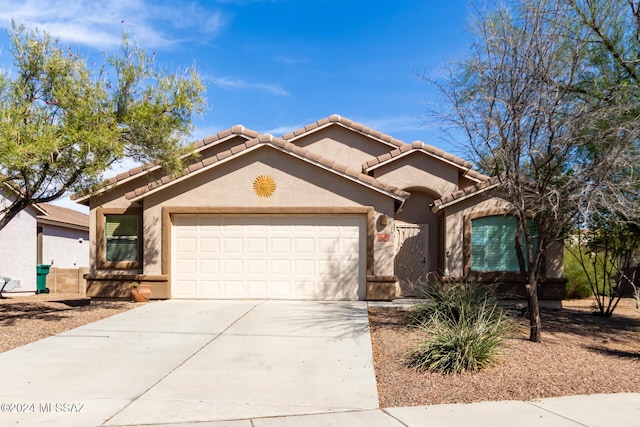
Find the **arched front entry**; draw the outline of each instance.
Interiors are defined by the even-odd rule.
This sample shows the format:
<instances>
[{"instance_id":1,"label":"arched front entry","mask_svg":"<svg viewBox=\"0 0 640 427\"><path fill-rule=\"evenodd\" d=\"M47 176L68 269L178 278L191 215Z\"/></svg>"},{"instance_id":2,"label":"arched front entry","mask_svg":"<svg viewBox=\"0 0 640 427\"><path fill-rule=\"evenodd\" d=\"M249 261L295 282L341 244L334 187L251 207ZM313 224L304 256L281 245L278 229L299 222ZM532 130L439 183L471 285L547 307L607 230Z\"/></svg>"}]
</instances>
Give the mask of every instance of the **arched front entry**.
<instances>
[{"instance_id":1,"label":"arched front entry","mask_svg":"<svg viewBox=\"0 0 640 427\"><path fill-rule=\"evenodd\" d=\"M416 287L425 282L428 273L436 270L439 264L438 253L438 222L436 216L431 211L429 205L440 196L424 188L409 188L404 190L410 192L411 196L406 201L401 211L396 214L395 221L395 233L394 237L395 247L394 271L399 280L402 296L414 296L416 292Z\"/></svg>"}]
</instances>

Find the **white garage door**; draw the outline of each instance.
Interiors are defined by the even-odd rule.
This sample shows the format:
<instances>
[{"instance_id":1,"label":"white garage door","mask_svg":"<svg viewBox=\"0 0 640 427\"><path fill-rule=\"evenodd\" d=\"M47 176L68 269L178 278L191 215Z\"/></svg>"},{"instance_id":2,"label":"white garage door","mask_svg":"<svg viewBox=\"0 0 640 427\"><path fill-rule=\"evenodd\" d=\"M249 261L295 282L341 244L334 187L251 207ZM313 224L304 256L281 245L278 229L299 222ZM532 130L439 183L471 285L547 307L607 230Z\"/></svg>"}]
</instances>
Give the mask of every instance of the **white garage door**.
<instances>
[{"instance_id":1,"label":"white garage door","mask_svg":"<svg viewBox=\"0 0 640 427\"><path fill-rule=\"evenodd\" d=\"M361 215L318 216L198 215L198 216L174 215L172 234L172 298L257 298L349 300L364 299L366 263L366 217Z\"/></svg>"}]
</instances>

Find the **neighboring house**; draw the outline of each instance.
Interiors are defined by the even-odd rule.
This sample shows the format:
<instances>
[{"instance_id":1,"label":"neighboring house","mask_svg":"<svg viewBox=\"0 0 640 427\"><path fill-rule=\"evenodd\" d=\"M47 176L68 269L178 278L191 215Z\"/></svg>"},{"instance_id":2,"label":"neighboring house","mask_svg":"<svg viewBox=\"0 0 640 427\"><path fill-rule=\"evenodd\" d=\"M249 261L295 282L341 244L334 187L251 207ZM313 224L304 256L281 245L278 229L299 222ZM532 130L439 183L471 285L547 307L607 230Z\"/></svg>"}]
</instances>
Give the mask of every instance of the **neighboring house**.
<instances>
[{"instance_id":1,"label":"neighboring house","mask_svg":"<svg viewBox=\"0 0 640 427\"><path fill-rule=\"evenodd\" d=\"M410 294L415 284L433 270L461 277L476 270L466 268L471 253L464 252L469 238L464 231L476 214L504 215L507 204L481 191L490 178L472 170L472 164L421 142L406 143L335 114L280 138L236 126L201 141L195 146L198 156L180 176L164 176L158 163L150 163L114 177L92 191L74 196L75 200L90 207L91 227L91 272L86 276L88 296L127 297L131 281L151 284L153 298L266 298L359 300L391 298L401 293ZM561 277L563 271L549 267L548 277Z\"/></svg>"},{"instance_id":2,"label":"neighboring house","mask_svg":"<svg viewBox=\"0 0 640 427\"><path fill-rule=\"evenodd\" d=\"M0 232L0 276L8 277L16 281L16 285L12 292L33 294L36 290L36 282L37 226L36 215L41 212L37 207L31 206L16 215ZM0 191L0 203L1 207L7 206L13 196L12 192L5 187L5 191Z\"/></svg>"},{"instance_id":3,"label":"neighboring house","mask_svg":"<svg viewBox=\"0 0 640 427\"><path fill-rule=\"evenodd\" d=\"M40 204L29 207L22 211L8 224L0 231L0 276L5 276L17 281L16 287L11 291L5 293L22 294L34 294L37 289L37 272L36 265L41 263L49 264L53 261L55 267L73 267L88 266L89 262L89 216L72 210L48 204ZM6 205L12 196L11 191L7 190L0 194L0 204Z\"/></svg>"},{"instance_id":4,"label":"neighboring house","mask_svg":"<svg viewBox=\"0 0 640 427\"><path fill-rule=\"evenodd\" d=\"M59 268L77 268L89 266L89 216L81 212L51 204L38 204L37 207L42 211L36 215L37 222L38 244L37 260L38 264L47 264Z\"/></svg>"}]
</instances>

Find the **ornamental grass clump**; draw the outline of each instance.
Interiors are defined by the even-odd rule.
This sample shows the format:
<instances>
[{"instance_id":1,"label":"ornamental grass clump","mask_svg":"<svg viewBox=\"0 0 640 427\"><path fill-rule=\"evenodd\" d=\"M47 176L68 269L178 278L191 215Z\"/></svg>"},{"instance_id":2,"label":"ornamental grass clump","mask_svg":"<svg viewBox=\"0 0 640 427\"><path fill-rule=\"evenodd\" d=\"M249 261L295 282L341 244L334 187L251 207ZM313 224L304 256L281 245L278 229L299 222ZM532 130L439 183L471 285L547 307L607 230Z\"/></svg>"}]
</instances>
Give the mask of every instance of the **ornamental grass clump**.
<instances>
[{"instance_id":1,"label":"ornamental grass clump","mask_svg":"<svg viewBox=\"0 0 640 427\"><path fill-rule=\"evenodd\" d=\"M505 313L497 307L497 302L488 291L471 284L435 284L429 292L430 300L415 307L410 313L410 323L425 330L429 334L425 340L409 353L409 365L417 369L445 373L459 373L463 371L478 371L494 362L504 341L515 328Z\"/></svg>"}]
</instances>

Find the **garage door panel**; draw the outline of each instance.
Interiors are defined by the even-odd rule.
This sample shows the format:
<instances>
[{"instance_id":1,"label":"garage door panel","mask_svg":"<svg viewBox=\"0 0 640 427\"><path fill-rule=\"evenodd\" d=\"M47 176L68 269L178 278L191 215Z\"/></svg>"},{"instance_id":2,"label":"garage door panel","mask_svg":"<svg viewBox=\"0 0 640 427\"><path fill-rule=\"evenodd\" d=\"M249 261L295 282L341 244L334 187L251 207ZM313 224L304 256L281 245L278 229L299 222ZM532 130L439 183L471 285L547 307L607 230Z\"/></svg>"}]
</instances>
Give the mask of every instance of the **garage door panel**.
<instances>
[{"instance_id":1,"label":"garage door panel","mask_svg":"<svg viewBox=\"0 0 640 427\"><path fill-rule=\"evenodd\" d=\"M309 299L313 298L315 289L315 282L311 281L294 281L294 297L298 298Z\"/></svg>"},{"instance_id":2,"label":"garage door panel","mask_svg":"<svg viewBox=\"0 0 640 427\"><path fill-rule=\"evenodd\" d=\"M270 247L270 252L273 254L291 254L291 241L290 237L273 237L269 239Z\"/></svg>"},{"instance_id":3,"label":"garage door panel","mask_svg":"<svg viewBox=\"0 0 640 427\"><path fill-rule=\"evenodd\" d=\"M364 215L326 216L265 216L249 215L241 216L211 215L189 216L177 215L172 218L173 277L172 296L176 298L284 298L307 299L358 299L358 289L364 289L366 222Z\"/></svg>"},{"instance_id":4,"label":"garage door panel","mask_svg":"<svg viewBox=\"0 0 640 427\"><path fill-rule=\"evenodd\" d=\"M176 239L176 250L180 253L197 253L197 240L192 237L186 237L184 238L180 238Z\"/></svg>"},{"instance_id":5,"label":"garage door panel","mask_svg":"<svg viewBox=\"0 0 640 427\"><path fill-rule=\"evenodd\" d=\"M279 276L283 275L287 276L292 274L291 263L291 259L272 259L270 262L270 270L271 274Z\"/></svg>"},{"instance_id":6,"label":"garage door panel","mask_svg":"<svg viewBox=\"0 0 640 427\"><path fill-rule=\"evenodd\" d=\"M251 237L246 239L247 252L251 254L267 254L268 243L268 239L265 237Z\"/></svg>"},{"instance_id":7,"label":"garage door panel","mask_svg":"<svg viewBox=\"0 0 640 427\"><path fill-rule=\"evenodd\" d=\"M315 259L294 259L294 275L298 275L307 276L313 275L315 272Z\"/></svg>"},{"instance_id":8,"label":"garage door panel","mask_svg":"<svg viewBox=\"0 0 640 427\"><path fill-rule=\"evenodd\" d=\"M318 243L317 252L324 254L336 254L338 251L339 240L338 242L335 238L320 238L316 240Z\"/></svg>"},{"instance_id":9,"label":"garage door panel","mask_svg":"<svg viewBox=\"0 0 640 427\"><path fill-rule=\"evenodd\" d=\"M202 297L209 298L216 298L221 296L221 285L220 281L216 280L202 280L198 282L200 284L199 288L199 292Z\"/></svg>"},{"instance_id":10,"label":"garage door panel","mask_svg":"<svg viewBox=\"0 0 640 427\"><path fill-rule=\"evenodd\" d=\"M267 280L248 280L247 283L247 288L248 296L257 297L267 297Z\"/></svg>"},{"instance_id":11,"label":"garage door panel","mask_svg":"<svg viewBox=\"0 0 640 427\"><path fill-rule=\"evenodd\" d=\"M181 258L176 261L176 269L177 273L182 274L197 274L197 258Z\"/></svg>"},{"instance_id":12,"label":"garage door panel","mask_svg":"<svg viewBox=\"0 0 640 427\"><path fill-rule=\"evenodd\" d=\"M196 296L196 284L197 284L196 280L179 280L176 285L176 289L178 293L184 297L188 298Z\"/></svg>"},{"instance_id":13,"label":"garage door panel","mask_svg":"<svg viewBox=\"0 0 640 427\"><path fill-rule=\"evenodd\" d=\"M292 294L292 285L291 281L286 280L282 281L276 280L272 280L270 284L270 289L269 294L275 297L290 297Z\"/></svg>"},{"instance_id":14,"label":"garage door panel","mask_svg":"<svg viewBox=\"0 0 640 427\"><path fill-rule=\"evenodd\" d=\"M244 283L240 280L224 280L221 284L221 292L224 296L229 297L243 297L244 295L243 289Z\"/></svg>"},{"instance_id":15,"label":"garage door panel","mask_svg":"<svg viewBox=\"0 0 640 427\"><path fill-rule=\"evenodd\" d=\"M248 259L246 269L247 273L252 275L256 274L265 275L267 274L267 260L265 259L260 260L254 259L249 261Z\"/></svg>"},{"instance_id":16,"label":"garage door panel","mask_svg":"<svg viewBox=\"0 0 640 427\"><path fill-rule=\"evenodd\" d=\"M191 239L194 240L199 241L200 245L199 250L201 254L205 253L214 254L220 254L220 238L216 237L201 237L198 239Z\"/></svg>"},{"instance_id":17,"label":"garage door panel","mask_svg":"<svg viewBox=\"0 0 640 427\"><path fill-rule=\"evenodd\" d=\"M207 276L215 274L215 275L220 274L220 260L216 258L213 259L205 258L199 260L199 268L198 273L202 273L202 274Z\"/></svg>"},{"instance_id":18,"label":"garage door panel","mask_svg":"<svg viewBox=\"0 0 640 427\"><path fill-rule=\"evenodd\" d=\"M241 275L243 272L243 259L222 259L222 269L220 273L223 275Z\"/></svg>"},{"instance_id":19,"label":"garage door panel","mask_svg":"<svg viewBox=\"0 0 640 427\"><path fill-rule=\"evenodd\" d=\"M222 251L226 254L243 254L243 239L240 237L223 237L222 242Z\"/></svg>"},{"instance_id":20,"label":"garage door panel","mask_svg":"<svg viewBox=\"0 0 640 427\"><path fill-rule=\"evenodd\" d=\"M173 218L173 225L179 227L182 231L186 232L191 231L196 231L196 224L199 222L197 217L183 216L177 216Z\"/></svg>"},{"instance_id":21,"label":"garage door panel","mask_svg":"<svg viewBox=\"0 0 640 427\"><path fill-rule=\"evenodd\" d=\"M220 217L208 216L199 217L199 221L197 223L200 230L204 232L218 232L220 228Z\"/></svg>"},{"instance_id":22,"label":"garage door panel","mask_svg":"<svg viewBox=\"0 0 640 427\"><path fill-rule=\"evenodd\" d=\"M294 238L294 250L296 254L313 254L315 251L315 241L313 237L306 237L302 238Z\"/></svg>"}]
</instances>

